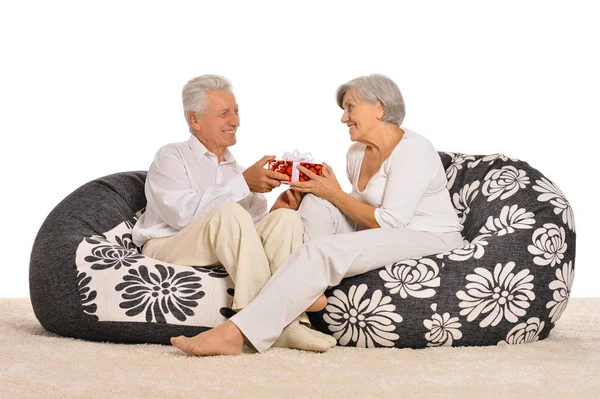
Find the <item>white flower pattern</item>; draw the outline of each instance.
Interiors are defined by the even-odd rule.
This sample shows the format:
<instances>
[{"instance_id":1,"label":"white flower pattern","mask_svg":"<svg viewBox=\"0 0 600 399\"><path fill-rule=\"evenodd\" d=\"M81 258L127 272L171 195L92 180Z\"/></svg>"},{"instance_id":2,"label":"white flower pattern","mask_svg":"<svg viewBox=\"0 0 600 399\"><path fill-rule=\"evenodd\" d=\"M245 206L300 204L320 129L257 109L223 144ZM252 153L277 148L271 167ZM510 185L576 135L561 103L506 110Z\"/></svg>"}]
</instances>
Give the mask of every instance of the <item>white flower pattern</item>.
<instances>
[{"instance_id":1,"label":"white flower pattern","mask_svg":"<svg viewBox=\"0 0 600 399\"><path fill-rule=\"evenodd\" d=\"M503 161L507 161L509 159L514 162L518 162L519 160L515 158L510 158L505 155L501 154L491 154L493 155L484 156L477 160L478 161L471 162L468 164L468 168L474 168L480 164L481 163L488 163L488 165L492 165L495 161L499 159Z\"/></svg>"},{"instance_id":2,"label":"white flower pattern","mask_svg":"<svg viewBox=\"0 0 600 399\"><path fill-rule=\"evenodd\" d=\"M458 248L451 251L438 254L435 256L439 259L443 259L446 255L450 260L457 261L465 261L472 258L479 259L484 255L485 251L485 247L490 243L485 239L491 236L487 234L475 237L471 242L461 248Z\"/></svg>"},{"instance_id":3,"label":"white flower pattern","mask_svg":"<svg viewBox=\"0 0 600 399\"><path fill-rule=\"evenodd\" d=\"M508 333L505 340L498 342L498 345L502 345L506 344L513 345L529 343L538 341L539 336L545 325L545 323L540 321L538 317L528 318L527 322L521 323L512 328Z\"/></svg>"},{"instance_id":4,"label":"white flower pattern","mask_svg":"<svg viewBox=\"0 0 600 399\"><path fill-rule=\"evenodd\" d=\"M549 285L549 287L553 292L553 299L547 303L546 308L551 309L549 316L552 323L556 323L560 318L565 310L570 296L574 275L574 270L572 262L570 260L568 263L564 264L562 268L557 268L556 273L557 280L552 281Z\"/></svg>"},{"instance_id":5,"label":"white flower pattern","mask_svg":"<svg viewBox=\"0 0 600 399\"><path fill-rule=\"evenodd\" d=\"M454 154L456 153L446 152L451 158L451 162L450 166L446 170L446 176L448 181L447 186L448 190L452 187L460 169L462 169L464 163L469 160L475 160L475 156L458 153Z\"/></svg>"},{"instance_id":6,"label":"white flower pattern","mask_svg":"<svg viewBox=\"0 0 600 399\"><path fill-rule=\"evenodd\" d=\"M554 224L548 223L535 230L532 237L533 245L528 245L528 251L535 256L533 260L535 264L542 266L550 265L552 267L561 263L567 248L566 237L565 231L563 227L559 227Z\"/></svg>"},{"instance_id":7,"label":"white flower pattern","mask_svg":"<svg viewBox=\"0 0 600 399\"><path fill-rule=\"evenodd\" d=\"M402 317L398 314L390 296L383 296L382 290L375 290L371 298L363 298L368 288L365 283L358 286L353 285L349 288L348 296L342 291L338 289L333 292L333 296L328 297L328 303L323 318L340 345L346 345L351 342L358 347L372 348L376 346L393 347L395 341L399 339L399 335L395 333L397 323L402 322Z\"/></svg>"},{"instance_id":8,"label":"white flower pattern","mask_svg":"<svg viewBox=\"0 0 600 399\"><path fill-rule=\"evenodd\" d=\"M485 177L482 189L483 194L488 197L487 202L492 201L499 197L502 201L503 200L511 196L520 189L524 189L530 182L524 170L518 170L513 166L510 165L502 167L501 169L493 169L488 172Z\"/></svg>"},{"instance_id":9,"label":"white flower pattern","mask_svg":"<svg viewBox=\"0 0 600 399\"><path fill-rule=\"evenodd\" d=\"M562 215L562 221L573 231L575 231L575 223L572 209L569 203L566 199L561 189L557 185L542 177L541 179L536 181L536 183L532 188L536 191L542 193L537 197L537 201L544 202L548 201L555 206L554 213Z\"/></svg>"},{"instance_id":10,"label":"white flower pattern","mask_svg":"<svg viewBox=\"0 0 600 399\"><path fill-rule=\"evenodd\" d=\"M458 193L454 193L453 197L452 197L455 209L460 219L459 222L463 225L470 210L470 204L476 197L479 192L478 189L480 185L480 181L475 181L470 184L466 184Z\"/></svg>"},{"instance_id":11,"label":"white flower pattern","mask_svg":"<svg viewBox=\"0 0 600 399\"><path fill-rule=\"evenodd\" d=\"M429 330L425 335L425 337L428 342L427 346L431 347L444 346L452 346L453 342L462 338L462 333L460 330L461 324L458 317L452 317L447 312L442 315L437 313L433 314L431 319L427 319L423 321L424 326Z\"/></svg>"},{"instance_id":12,"label":"white flower pattern","mask_svg":"<svg viewBox=\"0 0 600 399\"><path fill-rule=\"evenodd\" d=\"M489 216L485 224L479 231L481 234L473 239L468 245L448 252L438 254L436 258L443 259L446 255L450 259L456 261L464 261L472 258L479 259L485 254L485 248L489 243L488 239L493 236L501 236L507 234L512 233L517 229L531 229L535 221L533 218L534 214L518 207L517 205L503 207L498 218L494 218L493 216Z\"/></svg>"},{"instance_id":13,"label":"white flower pattern","mask_svg":"<svg viewBox=\"0 0 600 399\"><path fill-rule=\"evenodd\" d=\"M380 271L379 275L385 282L384 286L389 289L391 294L399 294L404 299L410 296L418 298L425 298L434 296L436 292L434 288L440 287L439 268L435 261L425 258L417 260L410 260L402 261L396 264L386 266L384 270Z\"/></svg>"},{"instance_id":14,"label":"white flower pattern","mask_svg":"<svg viewBox=\"0 0 600 399\"><path fill-rule=\"evenodd\" d=\"M480 233L485 234L490 234L494 233L499 236L514 232L517 229L531 229L533 224L535 224L534 215L532 212L528 212L523 208L519 208L517 204L510 206L504 206L501 211L499 218L493 218L493 216L489 216L484 227L480 228Z\"/></svg>"},{"instance_id":15,"label":"white flower pattern","mask_svg":"<svg viewBox=\"0 0 600 399\"><path fill-rule=\"evenodd\" d=\"M456 295L461 301L458 306L462 309L460 315L467 315L467 321L471 322L481 315L489 313L479 324L480 327L496 326L503 318L512 323L518 322L518 318L526 315L526 309L530 307L530 303L535 297L533 290L534 286L532 283L534 276L530 274L528 269L524 269L515 274L511 272L515 266L515 262L509 262L504 266L499 263L495 266L493 274L487 269L479 267L474 269L475 274L470 274L465 277L469 282L466 286L467 291L458 291Z\"/></svg>"}]
</instances>

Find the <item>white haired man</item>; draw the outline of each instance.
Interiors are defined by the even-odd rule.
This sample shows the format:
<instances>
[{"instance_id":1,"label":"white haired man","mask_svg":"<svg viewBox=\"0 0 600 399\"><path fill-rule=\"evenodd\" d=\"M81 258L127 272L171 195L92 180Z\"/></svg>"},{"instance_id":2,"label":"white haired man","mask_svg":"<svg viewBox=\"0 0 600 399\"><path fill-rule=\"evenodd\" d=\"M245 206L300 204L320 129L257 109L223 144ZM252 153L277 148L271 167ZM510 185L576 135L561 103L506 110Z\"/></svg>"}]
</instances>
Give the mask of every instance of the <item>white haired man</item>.
<instances>
[{"instance_id":1,"label":"white haired man","mask_svg":"<svg viewBox=\"0 0 600 399\"><path fill-rule=\"evenodd\" d=\"M302 221L297 211L302 195L298 192L287 190L280 195L268 214L265 193L280 185L288 177L262 167L275 156L265 156L246 170L238 165L228 148L236 143L236 135L240 122L236 100L229 81L218 75L204 75L190 80L184 87L182 92L184 113L192 135L186 142L168 144L159 149L148 172L145 187L147 202L146 210L133 229L133 239L145 255L161 261L182 265L223 265L233 280L235 289L232 310L239 311L252 301L285 258L302 244L304 229ZM303 314L288 326L275 345L315 351L325 351L336 344L334 337L310 329L307 314ZM326 299L322 296L306 311L318 311L325 307Z\"/></svg>"}]
</instances>

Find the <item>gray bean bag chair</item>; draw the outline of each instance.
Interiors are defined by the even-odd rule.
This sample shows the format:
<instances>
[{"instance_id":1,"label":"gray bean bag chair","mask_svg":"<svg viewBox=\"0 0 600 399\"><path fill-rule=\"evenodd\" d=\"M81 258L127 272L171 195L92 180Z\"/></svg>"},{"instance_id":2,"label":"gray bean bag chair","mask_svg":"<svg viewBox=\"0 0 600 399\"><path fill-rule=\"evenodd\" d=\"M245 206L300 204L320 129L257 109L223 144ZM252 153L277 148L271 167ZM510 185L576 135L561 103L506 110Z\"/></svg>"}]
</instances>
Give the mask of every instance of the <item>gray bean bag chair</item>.
<instances>
[{"instance_id":1,"label":"gray bean bag chair","mask_svg":"<svg viewBox=\"0 0 600 399\"><path fill-rule=\"evenodd\" d=\"M519 344L546 338L566 308L573 280L576 235L572 210L560 189L527 163L501 155L479 156L440 152L448 176L448 185L456 211L464 225L465 246L451 252L398 262L368 273L343 280L340 285L327 290L328 306L321 312L310 315L314 327L337 338L339 345L367 347L411 347ZM131 240L131 230L145 206L144 186L145 172L126 172L108 176L89 182L68 196L48 216L36 237L30 262L30 295L36 317L46 329L60 335L91 340L131 343L168 343L169 337L181 334L191 336L220 324L233 314L231 310L233 283L223 268L179 266L143 256Z\"/></svg>"}]
</instances>

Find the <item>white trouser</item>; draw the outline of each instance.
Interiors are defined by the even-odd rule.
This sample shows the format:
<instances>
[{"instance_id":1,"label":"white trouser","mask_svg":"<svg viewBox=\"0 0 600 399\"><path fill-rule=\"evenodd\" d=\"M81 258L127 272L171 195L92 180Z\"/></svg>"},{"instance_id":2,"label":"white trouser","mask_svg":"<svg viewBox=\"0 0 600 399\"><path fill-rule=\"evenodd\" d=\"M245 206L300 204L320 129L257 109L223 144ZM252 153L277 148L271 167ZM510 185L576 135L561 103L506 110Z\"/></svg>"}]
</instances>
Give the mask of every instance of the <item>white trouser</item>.
<instances>
[{"instance_id":1,"label":"white trouser","mask_svg":"<svg viewBox=\"0 0 600 399\"><path fill-rule=\"evenodd\" d=\"M329 287L338 285L343 278L354 276L403 260L415 258L451 250L463 246L463 240L460 232L438 233L419 231L403 228L380 228L354 231L354 224L333 205L312 195L305 195L299 210L305 224L305 231L310 239L301 246L284 261L259 294L249 305L230 319L236 325L259 352L267 351L280 335L283 329L308 307Z\"/></svg>"},{"instance_id":2,"label":"white trouser","mask_svg":"<svg viewBox=\"0 0 600 399\"><path fill-rule=\"evenodd\" d=\"M226 203L215 208L196 220L174 235L169 237L151 239L143 248L142 253L155 259L179 265L196 266L215 265L222 264L234 282L235 291L232 308L235 312L242 309L256 297L264 285L286 257L302 244L304 228L298 212L287 209L278 209L266 215L255 227L249 213L237 203ZM305 314L300 321L309 325L308 318Z\"/></svg>"}]
</instances>

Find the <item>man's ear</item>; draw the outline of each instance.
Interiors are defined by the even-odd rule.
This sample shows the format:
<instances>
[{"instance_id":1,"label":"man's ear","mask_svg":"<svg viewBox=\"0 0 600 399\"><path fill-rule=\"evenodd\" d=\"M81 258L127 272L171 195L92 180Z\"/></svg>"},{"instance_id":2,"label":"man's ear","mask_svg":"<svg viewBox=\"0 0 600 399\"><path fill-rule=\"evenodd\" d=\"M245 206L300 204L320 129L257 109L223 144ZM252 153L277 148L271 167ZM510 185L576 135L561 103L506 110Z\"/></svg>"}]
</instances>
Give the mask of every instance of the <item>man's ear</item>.
<instances>
[{"instance_id":1,"label":"man's ear","mask_svg":"<svg viewBox=\"0 0 600 399\"><path fill-rule=\"evenodd\" d=\"M199 129L198 117L197 116L194 112L189 112L188 115L188 119L189 123L192 128L192 129L197 130Z\"/></svg>"}]
</instances>

